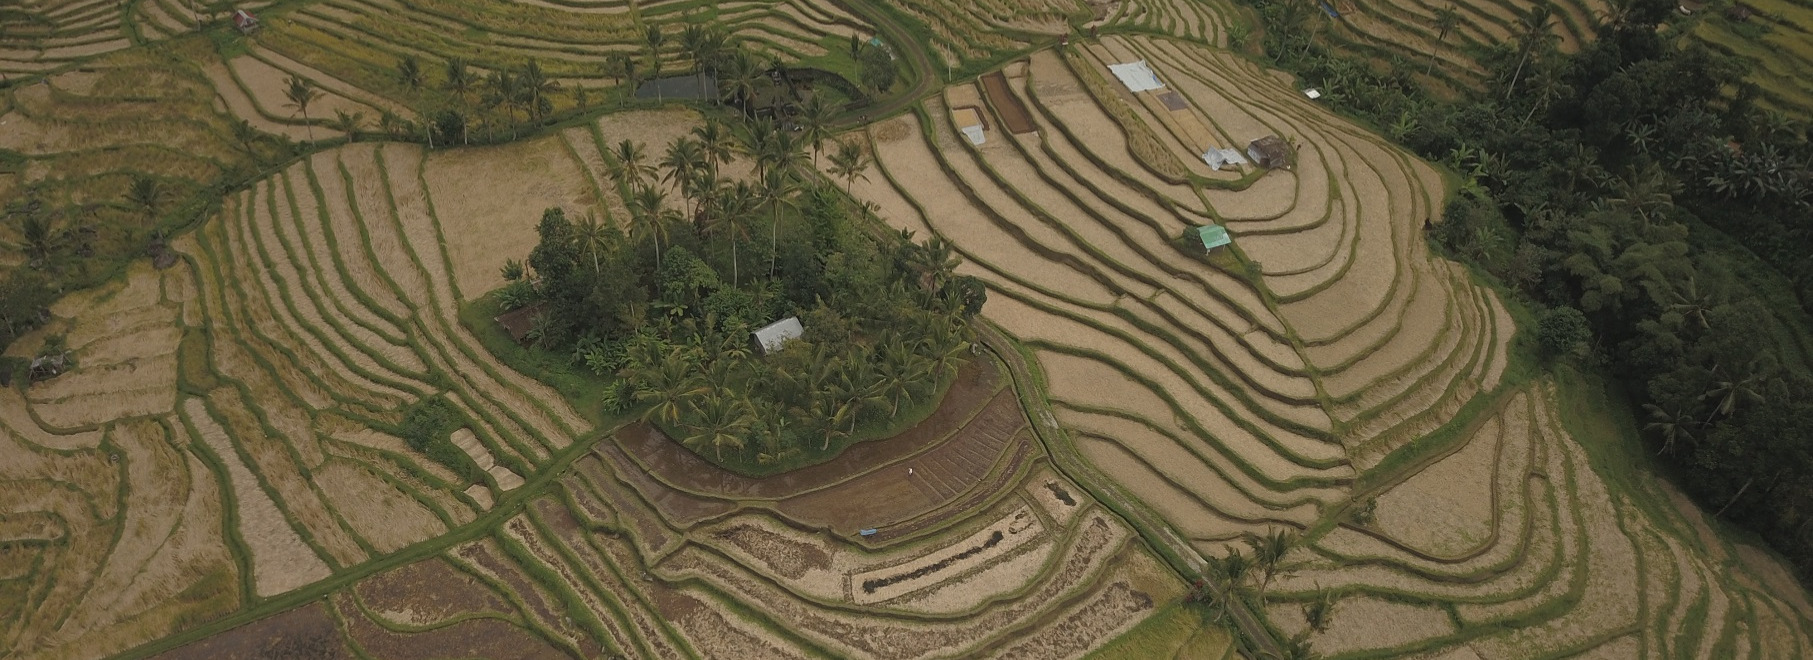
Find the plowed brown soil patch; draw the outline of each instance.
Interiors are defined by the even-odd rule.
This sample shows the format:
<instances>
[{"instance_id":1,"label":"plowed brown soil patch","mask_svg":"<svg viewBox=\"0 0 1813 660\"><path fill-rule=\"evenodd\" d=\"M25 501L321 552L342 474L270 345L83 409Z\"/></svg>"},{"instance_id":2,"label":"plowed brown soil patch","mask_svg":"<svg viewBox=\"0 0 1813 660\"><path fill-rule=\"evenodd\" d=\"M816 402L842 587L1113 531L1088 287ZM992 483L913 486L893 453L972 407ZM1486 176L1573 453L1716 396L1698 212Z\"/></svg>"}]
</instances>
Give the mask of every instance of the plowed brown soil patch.
<instances>
[{"instance_id":1,"label":"plowed brown soil patch","mask_svg":"<svg viewBox=\"0 0 1813 660\"><path fill-rule=\"evenodd\" d=\"M354 657L339 634L332 619L321 602L317 601L301 607L256 621L155 656L155 660L261 660L281 658L303 658L328 660Z\"/></svg>"},{"instance_id":2,"label":"plowed brown soil patch","mask_svg":"<svg viewBox=\"0 0 1813 660\"><path fill-rule=\"evenodd\" d=\"M1027 108L1011 91L1005 76L1001 72L997 71L981 77L984 91L991 105L1001 117L1009 132L1016 134L1032 133L1036 130Z\"/></svg>"}]
</instances>

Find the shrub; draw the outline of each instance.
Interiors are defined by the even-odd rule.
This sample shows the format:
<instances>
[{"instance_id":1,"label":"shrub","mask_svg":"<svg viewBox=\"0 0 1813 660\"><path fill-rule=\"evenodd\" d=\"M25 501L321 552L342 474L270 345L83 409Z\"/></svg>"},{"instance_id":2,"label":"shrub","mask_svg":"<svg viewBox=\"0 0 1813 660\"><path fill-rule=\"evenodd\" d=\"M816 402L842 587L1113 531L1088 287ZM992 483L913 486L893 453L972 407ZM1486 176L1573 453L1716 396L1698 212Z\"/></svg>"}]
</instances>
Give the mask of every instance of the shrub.
<instances>
[{"instance_id":1,"label":"shrub","mask_svg":"<svg viewBox=\"0 0 1813 660\"><path fill-rule=\"evenodd\" d=\"M470 482L480 481L479 468L465 453L452 443L450 436L453 431L465 425L467 420L455 407L444 398L438 396L419 401L406 410L399 432L410 448L422 453L430 459L446 467Z\"/></svg>"},{"instance_id":2,"label":"shrub","mask_svg":"<svg viewBox=\"0 0 1813 660\"><path fill-rule=\"evenodd\" d=\"M497 294L500 306L505 312L521 308L534 302L540 297L531 281L519 277L500 289Z\"/></svg>"},{"instance_id":3,"label":"shrub","mask_svg":"<svg viewBox=\"0 0 1813 660\"><path fill-rule=\"evenodd\" d=\"M1586 318L1580 310L1570 306L1559 306L1544 310L1538 318L1537 339L1545 357L1550 359L1561 358L1584 358L1590 351L1591 331Z\"/></svg>"}]
</instances>

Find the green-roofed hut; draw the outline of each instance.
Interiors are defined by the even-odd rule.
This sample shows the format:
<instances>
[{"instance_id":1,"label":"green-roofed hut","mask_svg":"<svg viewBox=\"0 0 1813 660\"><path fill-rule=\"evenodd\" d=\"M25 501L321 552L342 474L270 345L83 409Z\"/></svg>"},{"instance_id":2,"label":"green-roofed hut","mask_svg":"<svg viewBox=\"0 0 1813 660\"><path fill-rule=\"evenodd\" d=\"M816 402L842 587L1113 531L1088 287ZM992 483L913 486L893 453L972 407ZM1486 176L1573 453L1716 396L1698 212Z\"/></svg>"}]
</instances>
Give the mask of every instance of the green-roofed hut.
<instances>
[{"instance_id":1,"label":"green-roofed hut","mask_svg":"<svg viewBox=\"0 0 1813 660\"><path fill-rule=\"evenodd\" d=\"M1231 243L1231 238L1224 226L1218 225L1207 225L1195 228L1195 232L1200 240L1205 252L1217 247Z\"/></svg>"}]
</instances>

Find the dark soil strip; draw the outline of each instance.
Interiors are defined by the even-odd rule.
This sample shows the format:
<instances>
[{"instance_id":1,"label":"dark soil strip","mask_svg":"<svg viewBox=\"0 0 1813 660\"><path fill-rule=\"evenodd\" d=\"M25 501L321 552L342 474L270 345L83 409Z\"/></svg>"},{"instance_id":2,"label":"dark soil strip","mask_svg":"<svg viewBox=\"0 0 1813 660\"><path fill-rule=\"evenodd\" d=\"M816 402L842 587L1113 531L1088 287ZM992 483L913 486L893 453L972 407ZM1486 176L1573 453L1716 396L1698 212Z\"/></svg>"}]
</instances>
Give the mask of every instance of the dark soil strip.
<instances>
[{"instance_id":1,"label":"dark soil strip","mask_svg":"<svg viewBox=\"0 0 1813 660\"><path fill-rule=\"evenodd\" d=\"M942 570L955 563L997 546L1004 538L1002 531L996 530L982 543L934 563L908 572L897 574L884 578L865 580L862 585L864 592L871 594L877 589L900 582L919 578Z\"/></svg>"},{"instance_id":2,"label":"dark soil strip","mask_svg":"<svg viewBox=\"0 0 1813 660\"><path fill-rule=\"evenodd\" d=\"M1009 132L1015 134L1033 133L1036 129L1032 121L1028 110L1016 95L1012 94L1005 77L999 70L981 77L985 92L991 105L1001 117Z\"/></svg>"}]
</instances>

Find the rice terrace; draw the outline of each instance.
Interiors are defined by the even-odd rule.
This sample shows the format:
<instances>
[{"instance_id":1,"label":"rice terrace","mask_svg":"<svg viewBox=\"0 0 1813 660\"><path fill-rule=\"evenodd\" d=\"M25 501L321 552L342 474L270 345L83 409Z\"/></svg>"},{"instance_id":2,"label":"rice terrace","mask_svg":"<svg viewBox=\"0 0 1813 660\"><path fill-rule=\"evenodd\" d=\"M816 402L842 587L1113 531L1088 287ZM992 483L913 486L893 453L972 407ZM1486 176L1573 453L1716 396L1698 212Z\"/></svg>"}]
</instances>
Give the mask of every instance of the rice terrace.
<instances>
[{"instance_id":1,"label":"rice terrace","mask_svg":"<svg viewBox=\"0 0 1813 660\"><path fill-rule=\"evenodd\" d=\"M1806 6L1795 0L732 0L13 0L0 15L0 658L1229 658L1813 658L1813 162Z\"/></svg>"}]
</instances>

